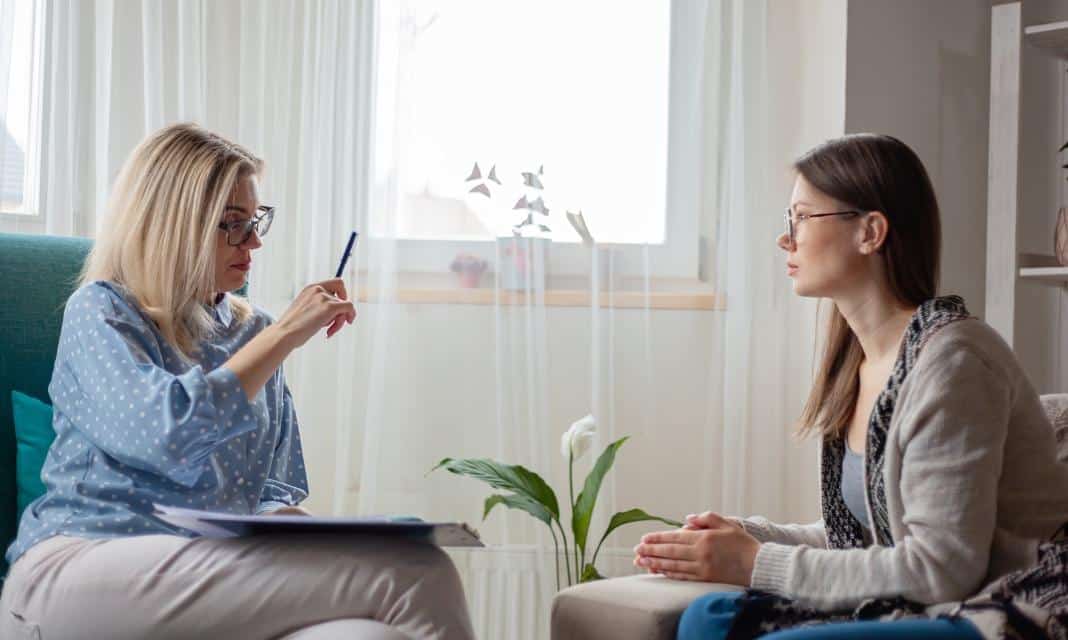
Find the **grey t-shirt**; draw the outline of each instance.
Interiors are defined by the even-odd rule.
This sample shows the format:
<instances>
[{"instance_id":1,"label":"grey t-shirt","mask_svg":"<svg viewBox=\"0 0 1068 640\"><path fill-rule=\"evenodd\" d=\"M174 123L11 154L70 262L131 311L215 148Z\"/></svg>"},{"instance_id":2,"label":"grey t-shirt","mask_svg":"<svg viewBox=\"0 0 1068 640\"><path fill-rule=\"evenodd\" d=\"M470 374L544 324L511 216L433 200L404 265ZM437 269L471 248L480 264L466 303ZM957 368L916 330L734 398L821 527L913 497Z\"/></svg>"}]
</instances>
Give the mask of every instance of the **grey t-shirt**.
<instances>
[{"instance_id":1,"label":"grey t-shirt","mask_svg":"<svg viewBox=\"0 0 1068 640\"><path fill-rule=\"evenodd\" d=\"M871 529L866 509L864 479L864 455L853 452L847 444L845 448L846 454L843 458L841 480L841 490L844 501L851 514L855 517L866 530Z\"/></svg>"}]
</instances>

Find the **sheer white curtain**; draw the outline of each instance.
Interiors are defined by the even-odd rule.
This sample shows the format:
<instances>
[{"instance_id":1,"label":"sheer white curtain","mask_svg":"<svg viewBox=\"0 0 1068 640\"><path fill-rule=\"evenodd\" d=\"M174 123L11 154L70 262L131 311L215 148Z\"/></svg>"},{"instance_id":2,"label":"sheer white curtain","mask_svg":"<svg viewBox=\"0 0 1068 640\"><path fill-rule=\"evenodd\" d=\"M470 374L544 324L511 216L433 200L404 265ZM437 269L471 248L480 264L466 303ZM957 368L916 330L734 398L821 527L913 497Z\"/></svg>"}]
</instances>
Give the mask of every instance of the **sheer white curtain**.
<instances>
[{"instance_id":1,"label":"sheer white curtain","mask_svg":"<svg viewBox=\"0 0 1068 640\"><path fill-rule=\"evenodd\" d=\"M371 101L367 87L373 44L371 2L318 1L297 3L280 0L225 2L160 0L122 1L32 0L43 5L45 21L41 116L42 130L41 217L12 224L16 229L70 235L94 236L112 180L133 147L150 132L172 122L193 121L243 143L268 161L268 172L262 186L265 200L278 205L288 242L272 243L277 254L257 266L256 279L287 293L306 278L326 272L331 258L317 242L354 224L363 186ZM310 242L295 242L297 233Z\"/></svg>"},{"instance_id":2,"label":"sheer white curtain","mask_svg":"<svg viewBox=\"0 0 1068 640\"><path fill-rule=\"evenodd\" d=\"M630 436L601 495L591 532L598 536L612 513L634 507L675 518L703 509L745 514L757 512L785 520L815 516L816 467L811 444L794 443L789 430L810 380L814 305L793 297L775 241L782 228L781 212L790 190L781 153L772 153L766 3L710 0L689 4L704 35L691 81L702 98L693 112L672 112L682 129L702 140L697 166L681 167L698 174L706 283L725 299L725 309L714 311L664 309L656 303L658 258L653 250L644 251L636 291L649 294L636 308L622 305L626 283L591 293L586 306L557 306L553 291L532 283L522 304L512 304L499 279L490 305L416 304L404 298L406 274L397 258L404 244L394 227L384 242L392 248L364 264L371 280L386 285L374 304L365 304L357 365L353 434L363 434L350 459L353 492L346 503L365 511L412 512L435 518L481 519L482 500L492 492L482 484L444 474L423 475L441 457L489 457L535 469L550 481L563 505L567 499L567 464L559 453L559 437L572 421L590 412L599 420L596 451L619 437ZM521 512L497 512L481 526L490 550L454 554L465 576L477 627L485 637L545 637L553 586L552 540L545 527ZM636 525L610 536L599 567L610 575L629 571L629 548L649 526ZM405 134L403 105L387 110L394 127L377 127L378 144L395 150L383 163L402 172ZM376 212L400 219L405 202L395 191ZM404 59L403 38L398 36L397 72L403 97ZM578 484L593 461L578 464ZM598 279L616 284L615 274L599 273Z\"/></svg>"},{"instance_id":3,"label":"sheer white curtain","mask_svg":"<svg viewBox=\"0 0 1068 640\"><path fill-rule=\"evenodd\" d=\"M372 97L370 87L374 42L373 2L260 0L225 2L161 0L125 1L35 0L44 10L40 120L42 127L38 216L0 216L0 231L95 236L103 219L109 188L129 152L149 133L172 122L193 121L244 144L266 160L268 170L261 182L261 198L279 208L271 235L252 266L253 295L257 303L279 314L301 285L333 275L340 242L366 213ZM324 452L335 448L320 441L324 429L332 441L346 442L353 430L347 406L333 404L348 398L353 366L334 366L325 401L313 395L302 414L310 424L310 448L324 460L315 469L345 468ZM288 366L295 391L320 388L318 380L303 380L306 358L296 357ZM327 496L335 479L330 470L317 484ZM351 354L355 339L334 342Z\"/></svg>"},{"instance_id":4,"label":"sheer white curtain","mask_svg":"<svg viewBox=\"0 0 1068 640\"><path fill-rule=\"evenodd\" d=\"M555 588L552 540L542 525L522 513L499 510L481 523L486 486L430 468L443 457L489 457L541 472L567 504L567 463L559 454L559 438L571 422L591 412L599 422L595 453L617 438L630 436L602 490L591 531L595 542L612 513L634 507L673 518L702 509L794 519L814 515L816 470L811 448L793 443L789 429L810 379L814 307L792 297L775 242L788 189L769 116L766 1L700 0L688 4L700 46L690 53L693 72L682 78L699 98L690 111L672 112L673 126L699 142L699 152L682 169L697 185L703 284L656 278L664 254L651 247L637 251L637 278L615 278L618 262L578 253L589 267L562 298L553 274L518 297L487 277L483 296L457 291L448 274L413 273L406 261L412 249L398 223L413 205L399 190L410 145L406 142L405 31L413 26L381 19L372 1L124 2L47 1L41 219L1 223L9 230L94 236L110 184L130 149L148 133L170 122L192 120L232 137L267 160L261 197L280 208L274 227L253 262L252 299L277 315L305 282L332 276L349 230L363 234L346 274L351 294L360 298L358 323L329 341L315 339L286 362L286 373L297 402L312 487L311 509L321 513L397 513L476 523L489 549L455 553L480 637L547 638L549 601ZM610 536L598 564L603 574L630 572L628 549L649 526L633 525ZM717 309L664 308L656 294L671 288L713 290ZM579 485L592 462L589 456L576 465ZM496 269L502 256L488 250Z\"/></svg>"}]
</instances>

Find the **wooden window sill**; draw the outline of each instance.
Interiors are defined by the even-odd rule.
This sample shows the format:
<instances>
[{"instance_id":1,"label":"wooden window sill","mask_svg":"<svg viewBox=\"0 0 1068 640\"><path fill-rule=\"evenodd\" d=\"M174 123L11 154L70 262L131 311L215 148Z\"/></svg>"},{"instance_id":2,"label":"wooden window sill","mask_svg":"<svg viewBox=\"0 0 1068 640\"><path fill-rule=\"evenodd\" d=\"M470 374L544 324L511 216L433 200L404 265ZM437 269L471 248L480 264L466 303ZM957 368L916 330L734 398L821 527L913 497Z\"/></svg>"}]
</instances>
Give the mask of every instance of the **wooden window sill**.
<instances>
[{"instance_id":1,"label":"wooden window sill","mask_svg":"<svg viewBox=\"0 0 1068 640\"><path fill-rule=\"evenodd\" d=\"M550 281L545 290L531 296L523 291L497 290L491 276L484 279L482 286L476 288L460 287L455 278L442 277L437 274L398 274L398 281L384 288L362 277L358 289L357 300L366 304L387 300L402 304L483 305L523 306L529 304L543 304L548 307L589 307L594 301L589 287L575 286L582 284L562 279L558 282ZM646 291L641 280L620 282L615 288L597 292L597 303L601 308L718 311L726 310L726 300L705 283L695 280L653 279Z\"/></svg>"}]
</instances>

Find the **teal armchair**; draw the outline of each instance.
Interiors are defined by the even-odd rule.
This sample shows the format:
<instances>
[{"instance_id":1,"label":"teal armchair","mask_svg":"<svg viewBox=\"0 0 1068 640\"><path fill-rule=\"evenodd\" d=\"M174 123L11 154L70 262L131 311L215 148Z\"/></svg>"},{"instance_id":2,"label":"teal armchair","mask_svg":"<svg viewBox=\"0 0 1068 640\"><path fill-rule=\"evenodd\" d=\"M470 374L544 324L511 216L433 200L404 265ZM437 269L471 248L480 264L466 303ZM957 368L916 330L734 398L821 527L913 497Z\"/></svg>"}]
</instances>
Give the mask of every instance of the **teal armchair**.
<instances>
[{"instance_id":1,"label":"teal armchair","mask_svg":"<svg viewBox=\"0 0 1068 640\"><path fill-rule=\"evenodd\" d=\"M10 392L14 389L50 404L47 388L51 378L65 302L76 286L77 278L91 245L88 239L47 236L0 234L0 580L7 573L7 565L1 557L15 536L18 523L15 456L16 445Z\"/></svg>"}]
</instances>

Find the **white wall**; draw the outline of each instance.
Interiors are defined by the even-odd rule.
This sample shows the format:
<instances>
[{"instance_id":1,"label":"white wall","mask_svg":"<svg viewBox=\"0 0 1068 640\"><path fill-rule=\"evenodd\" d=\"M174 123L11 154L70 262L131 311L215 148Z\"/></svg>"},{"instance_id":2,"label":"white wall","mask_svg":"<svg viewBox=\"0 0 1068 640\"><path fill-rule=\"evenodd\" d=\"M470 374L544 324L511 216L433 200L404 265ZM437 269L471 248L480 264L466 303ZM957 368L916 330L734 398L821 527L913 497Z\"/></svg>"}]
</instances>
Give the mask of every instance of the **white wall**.
<instances>
[{"instance_id":1,"label":"white wall","mask_svg":"<svg viewBox=\"0 0 1068 640\"><path fill-rule=\"evenodd\" d=\"M769 161L770 181L782 207L788 206L794 179L791 163L803 153L828 139L843 135L845 131L845 100L847 13L847 0L771 0L768 13L769 83L771 157ZM777 248L769 252L774 265L764 276L772 279L777 308L793 308L792 317L808 318L800 324L783 326L781 336L769 336L754 347L753 358L760 360L777 360L799 381L795 388L785 390L765 389L759 391L770 399L781 394L782 413L792 418L798 415L809 388L813 370L817 327L812 310L817 301L795 297L790 280L783 277L784 259ZM785 469L782 504L768 503L754 497L754 508L772 517L792 522L809 522L819 518L819 476L816 441L793 439L783 451L773 451L749 471L754 475L762 473L765 465L783 465ZM796 313L799 308L807 308L809 313ZM778 215L780 208L766 214ZM792 428L788 425L774 425L778 428Z\"/></svg>"},{"instance_id":2,"label":"white wall","mask_svg":"<svg viewBox=\"0 0 1068 640\"><path fill-rule=\"evenodd\" d=\"M853 0L849 1L846 88L846 132L876 132L897 136L916 151L931 176L941 206L943 237L941 292L963 295L971 312L982 317L985 303L986 180L989 97L990 0Z\"/></svg>"},{"instance_id":3,"label":"white wall","mask_svg":"<svg viewBox=\"0 0 1068 640\"><path fill-rule=\"evenodd\" d=\"M895 0L852 0L849 4L848 69L846 83L846 128L848 132L877 131L897 136L913 147L927 166L940 199L943 224L942 292L963 294L972 313L983 316L985 304L986 197L989 118L990 20L991 0ZM1021 101L1017 251L1051 255L1057 209L1067 201L1064 175L1057 149L1068 137L1064 63L1024 42L1021 48ZM1014 350L1040 394L1068 390L1068 296L1064 289L1022 280L1016 287ZM1063 0L1023 0L1022 25L1068 20L1068 3Z\"/></svg>"}]
</instances>

